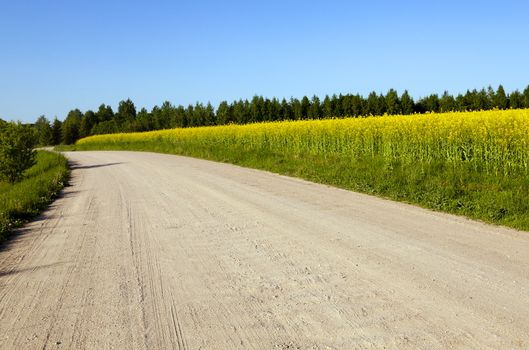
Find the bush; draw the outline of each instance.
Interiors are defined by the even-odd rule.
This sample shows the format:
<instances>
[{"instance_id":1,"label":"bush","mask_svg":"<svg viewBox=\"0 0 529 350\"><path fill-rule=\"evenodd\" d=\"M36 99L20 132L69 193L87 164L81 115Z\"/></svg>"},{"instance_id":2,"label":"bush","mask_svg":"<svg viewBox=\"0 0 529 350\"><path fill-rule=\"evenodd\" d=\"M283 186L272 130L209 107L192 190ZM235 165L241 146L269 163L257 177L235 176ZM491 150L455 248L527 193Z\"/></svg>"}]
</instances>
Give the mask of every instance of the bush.
<instances>
[{"instance_id":1,"label":"bush","mask_svg":"<svg viewBox=\"0 0 529 350\"><path fill-rule=\"evenodd\" d=\"M0 123L0 179L7 182L12 183L19 181L23 176L25 170L35 164L35 157L36 153L33 149L36 141L36 136L34 130L30 127L15 122L5 123Z\"/></svg>"}]
</instances>

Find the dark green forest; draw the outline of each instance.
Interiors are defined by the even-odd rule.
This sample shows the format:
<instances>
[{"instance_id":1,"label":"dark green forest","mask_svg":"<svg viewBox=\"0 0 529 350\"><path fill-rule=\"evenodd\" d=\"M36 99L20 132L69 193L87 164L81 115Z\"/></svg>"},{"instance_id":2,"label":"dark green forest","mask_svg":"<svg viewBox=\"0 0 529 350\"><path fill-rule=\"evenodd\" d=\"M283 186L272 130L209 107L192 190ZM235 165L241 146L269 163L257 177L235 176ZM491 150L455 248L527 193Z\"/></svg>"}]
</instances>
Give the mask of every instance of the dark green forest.
<instances>
[{"instance_id":1,"label":"dark green forest","mask_svg":"<svg viewBox=\"0 0 529 350\"><path fill-rule=\"evenodd\" d=\"M186 107L181 105L177 106L167 101L160 106L153 107L151 111L143 108L138 111L134 103L129 99L120 102L116 112L109 105L101 104L97 110L82 111L78 109L71 110L63 121L56 118L51 122L44 116L39 117L34 126L37 130L40 145L74 144L78 139L91 135L124 132L138 132L172 128L220 125L233 123L238 124L271 121L351 117L406 114L433 112L470 111L496 109L508 109L529 108L529 85L522 93L517 90L507 94L501 84L496 90L490 87L479 90L467 90L465 94L454 96L445 91L442 95L432 94L415 101L406 90L400 95L392 88L385 94L370 93L367 97L356 94L325 96L322 100L318 96L288 99L266 98L256 95L250 100L240 100L231 102L223 101L215 108L210 104L197 103Z\"/></svg>"}]
</instances>

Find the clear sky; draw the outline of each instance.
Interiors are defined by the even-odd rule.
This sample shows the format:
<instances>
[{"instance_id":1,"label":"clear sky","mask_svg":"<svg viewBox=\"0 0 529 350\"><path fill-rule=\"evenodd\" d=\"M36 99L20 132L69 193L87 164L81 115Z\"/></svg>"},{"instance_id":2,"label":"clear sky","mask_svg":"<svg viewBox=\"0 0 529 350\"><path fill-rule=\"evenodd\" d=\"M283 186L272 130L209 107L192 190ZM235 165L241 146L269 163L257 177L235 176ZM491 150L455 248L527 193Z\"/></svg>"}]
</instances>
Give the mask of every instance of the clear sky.
<instances>
[{"instance_id":1,"label":"clear sky","mask_svg":"<svg viewBox=\"0 0 529 350\"><path fill-rule=\"evenodd\" d=\"M202 1L22 0L0 0L0 119L32 122L41 115L63 119L71 108L96 109L103 102L115 108L121 99L131 98L138 108L150 108L167 100L176 105L211 101L215 106L222 100L249 98L256 94L268 97L297 97L328 94L384 92L393 87L400 93L406 88L415 99L430 93L448 91L455 94L471 89L503 84L506 90L523 89L529 84L529 1L337 1L242 0L224 1Z\"/></svg>"}]
</instances>

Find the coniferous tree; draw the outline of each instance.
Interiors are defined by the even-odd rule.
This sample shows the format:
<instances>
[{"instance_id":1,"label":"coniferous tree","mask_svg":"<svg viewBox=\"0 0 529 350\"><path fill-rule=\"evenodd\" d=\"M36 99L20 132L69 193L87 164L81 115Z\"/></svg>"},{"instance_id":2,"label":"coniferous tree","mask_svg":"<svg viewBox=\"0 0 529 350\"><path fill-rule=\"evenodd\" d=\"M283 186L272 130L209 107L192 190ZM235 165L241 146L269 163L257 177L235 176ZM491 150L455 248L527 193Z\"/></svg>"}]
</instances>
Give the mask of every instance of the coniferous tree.
<instances>
[{"instance_id":1,"label":"coniferous tree","mask_svg":"<svg viewBox=\"0 0 529 350\"><path fill-rule=\"evenodd\" d=\"M486 93L487 99L489 103L487 104L491 107L494 107L496 97L496 93L492 87L492 86L489 85L487 88ZM483 94L483 89L481 93Z\"/></svg>"},{"instance_id":2,"label":"coniferous tree","mask_svg":"<svg viewBox=\"0 0 529 350\"><path fill-rule=\"evenodd\" d=\"M505 91L502 85L500 84L495 94L494 99L494 107L496 107L500 109L507 109L508 107L508 99L506 95Z\"/></svg>"},{"instance_id":3,"label":"coniferous tree","mask_svg":"<svg viewBox=\"0 0 529 350\"><path fill-rule=\"evenodd\" d=\"M301 103L298 99L292 98L290 101L291 107L292 105L293 114L293 118L294 120L298 120L303 119L303 111Z\"/></svg>"},{"instance_id":4,"label":"coniferous tree","mask_svg":"<svg viewBox=\"0 0 529 350\"><path fill-rule=\"evenodd\" d=\"M333 117L339 117L343 115L342 107L341 104L340 97L335 94L333 94L330 101L331 101L332 111L333 111L332 116Z\"/></svg>"},{"instance_id":5,"label":"coniferous tree","mask_svg":"<svg viewBox=\"0 0 529 350\"><path fill-rule=\"evenodd\" d=\"M270 102L268 108L268 113L270 116L270 120L271 120L275 121L280 119L281 117L282 112L281 105L278 99L277 98L273 98Z\"/></svg>"},{"instance_id":6,"label":"coniferous tree","mask_svg":"<svg viewBox=\"0 0 529 350\"><path fill-rule=\"evenodd\" d=\"M262 120L265 121L271 121L272 119L271 102L272 101L267 98L262 100Z\"/></svg>"},{"instance_id":7,"label":"coniferous tree","mask_svg":"<svg viewBox=\"0 0 529 350\"><path fill-rule=\"evenodd\" d=\"M165 101L159 109L157 109L157 113L153 116L154 121L155 129L159 130L162 129L167 129L171 127L172 123L175 118L175 109L169 101Z\"/></svg>"},{"instance_id":8,"label":"coniferous tree","mask_svg":"<svg viewBox=\"0 0 529 350\"><path fill-rule=\"evenodd\" d=\"M442 112L447 112L454 111L456 108L456 102L453 96L452 96L447 92L449 91L445 91L441 97L439 101L439 111Z\"/></svg>"},{"instance_id":9,"label":"coniferous tree","mask_svg":"<svg viewBox=\"0 0 529 350\"><path fill-rule=\"evenodd\" d=\"M359 95L357 94L350 97L350 110L351 116L357 117L363 114L364 108L364 99Z\"/></svg>"},{"instance_id":10,"label":"coniferous tree","mask_svg":"<svg viewBox=\"0 0 529 350\"><path fill-rule=\"evenodd\" d=\"M381 116L387 113L387 108L385 96L381 93L380 93L377 98L378 100L377 107L377 111L376 115Z\"/></svg>"},{"instance_id":11,"label":"coniferous tree","mask_svg":"<svg viewBox=\"0 0 529 350\"><path fill-rule=\"evenodd\" d=\"M490 95L485 89L481 89L479 92L475 93L474 98L474 107L473 109L477 111L482 110L487 110L491 108L493 102Z\"/></svg>"},{"instance_id":12,"label":"coniferous tree","mask_svg":"<svg viewBox=\"0 0 529 350\"><path fill-rule=\"evenodd\" d=\"M205 107L203 112L204 114L204 118L205 120L203 125L208 126L212 126L217 124L215 112L213 107L211 103L209 101L208 103Z\"/></svg>"},{"instance_id":13,"label":"coniferous tree","mask_svg":"<svg viewBox=\"0 0 529 350\"><path fill-rule=\"evenodd\" d=\"M473 109L474 98L471 91L467 90L465 94L459 94L457 98L456 99L456 105L458 106L458 110L461 111L472 111Z\"/></svg>"},{"instance_id":14,"label":"coniferous tree","mask_svg":"<svg viewBox=\"0 0 529 350\"><path fill-rule=\"evenodd\" d=\"M143 108L137 113L135 126L135 130L140 132L154 130L153 126L152 117L150 113L148 112L146 108Z\"/></svg>"},{"instance_id":15,"label":"coniferous tree","mask_svg":"<svg viewBox=\"0 0 529 350\"><path fill-rule=\"evenodd\" d=\"M509 104L510 108L517 109L523 108L523 95L517 90L516 90L510 94L509 97Z\"/></svg>"},{"instance_id":16,"label":"coniferous tree","mask_svg":"<svg viewBox=\"0 0 529 350\"><path fill-rule=\"evenodd\" d=\"M150 118L151 116L152 129L155 130L159 129L160 125L159 121L160 121L161 108L157 105L156 105L152 107Z\"/></svg>"},{"instance_id":17,"label":"coniferous tree","mask_svg":"<svg viewBox=\"0 0 529 350\"><path fill-rule=\"evenodd\" d=\"M528 86L524 89L523 94L523 102L524 108L529 108L529 86Z\"/></svg>"},{"instance_id":18,"label":"coniferous tree","mask_svg":"<svg viewBox=\"0 0 529 350\"><path fill-rule=\"evenodd\" d=\"M221 125L228 124L229 120L230 109L228 104L227 101L222 101L217 109L217 121L219 125Z\"/></svg>"},{"instance_id":19,"label":"coniferous tree","mask_svg":"<svg viewBox=\"0 0 529 350\"><path fill-rule=\"evenodd\" d=\"M234 122L238 124L242 124L246 119L245 106L244 101L240 100L233 103L233 110Z\"/></svg>"},{"instance_id":20,"label":"coniferous tree","mask_svg":"<svg viewBox=\"0 0 529 350\"><path fill-rule=\"evenodd\" d=\"M320 101L318 97L314 95L312 98L308 112L308 116L307 114L308 119L320 119L321 117L321 110Z\"/></svg>"},{"instance_id":21,"label":"coniferous tree","mask_svg":"<svg viewBox=\"0 0 529 350\"><path fill-rule=\"evenodd\" d=\"M181 105L180 104L177 108L176 115L176 127L187 127L188 125L188 119L185 107Z\"/></svg>"},{"instance_id":22,"label":"coniferous tree","mask_svg":"<svg viewBox=\"0 0 529 350\"><path fill-rule=\"evenodd\" d=\"M55 117L53 122L52 125L52 145L58 145L61 143L62 139L62 122Z\"/></svg>"},{"instance_id":23,"label":"coniferous tree","mask_svg":"<svg viewBox=\"0 0 529 350\"><path fill-rule=\"evenodd\" d=\"M338 101L340 113L341 118L342 117L351 116L351 110L350 97L348 94L344 95L340 94L338 97Z\"/></svg>"},{"instance_id":24,"label":"coniferous tree","mask_svg":"<svg viewBox=\"0 0 529 350\"><path fill-rule=\"evenodd\" d=\"M193 114L193 126L204 126L206 121L205 108L203 104L198 102L194 105Z\"/></svg>"},{"instance_id":25,"label":"coniferous tree","mask_svg":"<svg viewBox=\"0 0 529 350\"><path fill-rule=\"evenodd\" d=\"M386 107L387 109L387 113L390 115L394 115L401 114L402 112L398 95L396 91L394 89L390 89L386 95L385 100Z\"/></svg>"},{"instance_id":26,"label":"coniferous tree","mask_svg":"<svg viewBox=\"0 0 529 350\"><path fill-rule=\"evenodd\" d=\"M403 114L405 115L409 115L413 113L414 109L414 102L406 89L401 96L400 101L401 99L401 109Z\"/></svg>"},{"instance_id":27,"label":"coniferous tree","mask_svg":"<svg viewBox=\"0 0 529 350\"><path fill-rule=\"evenodd\" d=\"M366 115L370 115L372 116L377 115L379 110L378 105L379 102L378 97L375 91L372 91L368 96L366 106Z\"/></svg>"},{"instance_id":28,"label":"coniferous tree","mask_svg":"<svg viewBox=\"0 0 529 350\"><path fill-rule=\"evenodd\" d=\"M260 96L255 95L252 99L251 103L250 104L250 118L249 122L260 122L263 120L263 116L264 102L262 97Z\"/></svg>"},{"instance_id":29,"label":"coniferous tree","mask_svg":"<svg viewBox=\"0 0 529 350\"><path fill-rule=\"evenodd\" d=\"M322 114L324 118L330 118L334 116L333 106L332 105L331 100L328 95L326 95L323 102L322 107Z\"/></svg>"},{"instance_id":30,"label":"coniferous tree","mask_svg":"<svg viewBox=\"0 0 529 350\"><path fill-rule=\"evenodd\" d=\"M439 111L440 104L440 100L437 94L432 94L428 96L420 99L418 102L416 106L416 112L420 113L431 112L435 112Z\"/></svg>"},{"instance_id":31,"label":"coniferous tree","mask_svg":"<svg viewBox=\"0 0 529 350\"><path fill-rule=\"evenodd\" d=\"M310 102L307 96L303 96L303 97L300 102L301 104L301 114L299 119L305 119L308 117L310 106Z\"/></svg>"},{"instance_id":32,"label":"coniferous tree","mask_svg":"<svg viewBox=\"0 0 529 350\"><path fill-rule=\"evenodd\" d=\"M282 120L292 120L293 118L293 112L291 106L285 98L283 98L281 102L281 114Z\"/></svg>"},{"instance_id":33,"label":"coniferous tree","mask_svg":"<svg viewBox=\"0 0 529 350\"><path fill-rule=\"evenodd\" d=\"M168 128L174 128L181 127L182 121L182 116L181 111L183 108L180 104L177 108L177 106L172 105L171 108L171 114L170 112L171 117L169 123Z\"/></svg>"},{"instance_id":34,"label":"coniferous tree","mask_svg":"<svg viewBox=\"0 0 529 350\"><path fill-rule=\"evenodd\" d=\"M189 104L187 108L186 107L187 125L190 127L196 126L194 116L194 108L192 104Z\"/></svg>"}]
</instances>

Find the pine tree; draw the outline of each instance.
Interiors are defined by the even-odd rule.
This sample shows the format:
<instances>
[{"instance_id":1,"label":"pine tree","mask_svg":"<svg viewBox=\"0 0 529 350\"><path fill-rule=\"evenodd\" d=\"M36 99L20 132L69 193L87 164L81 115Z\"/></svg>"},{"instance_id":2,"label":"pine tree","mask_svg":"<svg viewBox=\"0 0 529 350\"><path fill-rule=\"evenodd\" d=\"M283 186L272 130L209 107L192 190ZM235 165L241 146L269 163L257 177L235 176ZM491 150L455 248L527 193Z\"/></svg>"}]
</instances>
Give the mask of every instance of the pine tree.
<instances>
[{"instance_id":1,"label":"pine tree","mask_svg":"<svg viewBox=\"0 0 529 350\"><path fill-rule=\"evenodd\" d=\"M301 101L301 114L299 119L307 119L308 117L310 106L310 102L307 96L303 96L302 100Z\"/></svg>"},{"instance_id":2,"label":"pine tree","mask_svg":"<svg viewBox=\"0 0 529 350\"><path fill-rule=\"evenodd\" d=\"M334 112L331 100L328 95L326 95L323 102L322 109L322 113L324 118L330 118L334 116Z\"/></svg>"},{"instance_id":3,"label":"pine tree","mask_svg":"<svg viewBox=\"0 0 529 350\"><path fill-rule=\"evenodd\" d=\"M217 123L216 118L215 111L211 103L209 101L208 103L204 109L204 117L205 121L204 125L209 126L216 125Z\"/></svg>"},{"instance_id":4,"label":"pine tree","mask_svg":"<svg viewBox=\"0 0 529 350\"><path fill-rule=\"evenodd\" d=\"M320 101L318 97L314 95L311 100L309 109L308 114L308 118L311 119L320 119L321 117L321 110Z\"/></svg>"},{"instance_id":5,"label":"pine tree","mask_svg":"<svg viewBox=\"0 0 529 350\"><path fill-rule=\"evenodd\" d=\"M350 101L350 110L351 116L357 117L363 114L364 106L365 102L363 98L359 95L355 95L351 96Z\"/></svg>"},{"instance_id":6,"label":"pine tree","mask_svg":"<svg viewBox=\"0 0 529 350\"><path fill-rule=\"evenodd\" d=\"M241 124L246 121L245 120L246 116L244 102L240 100L233 103L233 114L235 123L240 124Z\"/></svg>"},{"instance_id":7,"label":"pine tree","mask_svg":"<svg viewBox=\"0 0 529 350\"><path fill-rule=\"evenodd\" d=\"M489 93L487 93L485 89L481 89L480 91L475 94L474 105L474 110L486 110L490 109L493 103L493 101Z\"/></svg>"},{"instance_id":8,"label":"pine tree","mask_svg":"<svg viewBox=\"0 0 529 350\"><path fill-rule=\"evenodd\" d=\"M340 97L335 94L333 94L331 98L331 104L333 113L332 116L335 117L339 117L344 115L341 104Z\"/></svg>"},{"instance_id":9,"label":"pine tree","mask_svg":"<svg viewBox=\"0 0 529 350\"><path fill-rule=\"evenodd\" d=\"M229 106L227 102L228 101L221 101L217 109L216 116L217 114L217 122L219 125L223 125L228 123L229 121Z\"/></svg>"},{"instance_id":10,"label":"pine tree","mask_svg":"<svg viewBox=\"0 0 529 350\"><path fill-rule=\"evenodd\" d=\"M442 96L439 102L439 111L442 112L447 112L454 111L456 108L456 103L454 97L449 94L448 91L445 91Z\"/></svg>"},{"instance_id":11,"label":"pine tree","mask_svg":"<svg viewBox=\"0 0 529 350\"><path fill-rule=\"evenodd\" d=\"M378 114L378 109L379 111L378 104L378 97L375 91L372 91L368 96L368 97L366 105L366 115L370 115L373 116Z\"/></svg>"},{"instance_id":12,"label":"pine tree","mask_svg":"<svg viewBox=\"0 0 529 350\"><path fill-rule=\"evenodd\" d=\"M496 92L494 99L494 107L496 107L500 109L507 109L508 107L508 100L504 89L502 85L500 84Z\"/></svg>"},{"instance_id":13,"label":"pine tree","mask_svg":"<svg viewBox=\"0 0 529 350\"><path fill-rule=\"evenodd\" d=\"M136 125L135 130L140 132L153 130L152 119L151 114L144 108L142 108L138 113L136 117Z\"/></svg>"},{"instance_id":14,"label":"pine tree","mask_svg":"<svg viewBox=\"0 0 529 350\"><path fill-rule=\"evenodd\" d=\"M528 86L524 89L523 94L523 104L524 108L529 108L529 86Z\"/></svg>"},{"instance_id":15,"label":"pine tree","mask_svg":"<svg viewBox=\"0 0 529 350\"><path fill-rule=\"evenodd\" d=\"M281 104L277 98L273 98L270 103L269 106L269 112L268 112L271 117L272 118L270 119L275 121L280 119L281 118L282 110Z\"/></svg>"},{"instance_id":16,"label":"pine tree","mask_svg":"<svg viewBox=\"0 0 529 350\"><path fill-rule=\"evenodd\" d=\"M400 105L400 101L397 93L394 89L390 89L386 95L385 100L386 105L387 109L387 113L390 115L394 115L401 114L402 110Z\"/></svg>"},{"instance_id":17,"label":"pine tree","mask_svg":"<svg viewBox=\"0 0 529 350\"><path fill-rule=\"evenodd\" d=\"M293 119L293 113L291 105L288 102L284 97L281 102L281 120L289 120Z\"/></svg>"},{"instance_id":18,"label":"pine tree","mask_svg":"<svg viewBox=\"0 0 529 350\"><path fill-rule=\"evenodd\" d=\"M52 125L52 145L58 145L61 143L62 139L62 122L55 117L53 122Z\"/></svg>"},{"instance_id":19,"label":"pine tree","mask_svg":"<svg viewBox=\"0 0 529 350\"><path fill-rule=\"evenodd\" d=\"M510 108L517 109L523 108L523 95L517 90L516 90L510 94L509 97L509 104Z\"/></svg>"},{"instance_id":20,"label":"pine tree","mask_svg":"<svg viewBox=\"0 0 529 350\"><path fill-rule=\"evenodd\" d=\"M292 98L290 102L293 112L293 119L298 120L303 119L303 112L302 108L301 103L298 99Z\"/></svg>"},{"instance_id":21,"label":"pine tree","mask_svg":"<svg viewBox=\"0 0 529 350\"><path fill-rule=\"evenodd\" d=\"M401 99L401 109L403 114L405 115L409 115L413 113L414 111L414 102L406 89L401 96L400 101Z\"/></svg>"}]
</instances>

